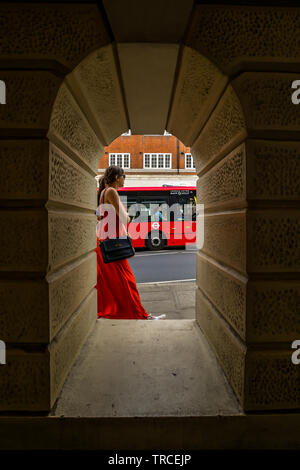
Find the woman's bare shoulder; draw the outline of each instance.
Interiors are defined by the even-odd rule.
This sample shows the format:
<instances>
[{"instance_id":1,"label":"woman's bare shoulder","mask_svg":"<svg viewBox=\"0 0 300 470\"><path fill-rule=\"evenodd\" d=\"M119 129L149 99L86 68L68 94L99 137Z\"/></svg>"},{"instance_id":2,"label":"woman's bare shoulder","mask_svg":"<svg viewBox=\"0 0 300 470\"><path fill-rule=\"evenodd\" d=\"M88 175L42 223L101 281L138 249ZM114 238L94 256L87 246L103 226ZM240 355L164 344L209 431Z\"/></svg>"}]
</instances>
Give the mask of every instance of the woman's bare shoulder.
<instances>
[{"instance_id":1,"label":"woman's bare shoulder","mask_svg":"<svg viewBox=\"0 0 300 470\"><path fill-rule=\"evenodd\" d=\"M113 201L111 202L118 200L119 198L119 197L118 193L116 189L112 187L108 187L106 191L105 196L106 196L108 200Z\"/></svg>"},{"instance_id":2,"label":"woman's bare shoulder","mask_svg":"<svg viewBox=\"0 0 300 470\"><path fill-rule=\"evenodd\" d=\"M114 193L118 194L117 190L113 187L111 186L109 187L107 187L106 190L106 194L113 193Z\"/></svg>"}]
</instances>

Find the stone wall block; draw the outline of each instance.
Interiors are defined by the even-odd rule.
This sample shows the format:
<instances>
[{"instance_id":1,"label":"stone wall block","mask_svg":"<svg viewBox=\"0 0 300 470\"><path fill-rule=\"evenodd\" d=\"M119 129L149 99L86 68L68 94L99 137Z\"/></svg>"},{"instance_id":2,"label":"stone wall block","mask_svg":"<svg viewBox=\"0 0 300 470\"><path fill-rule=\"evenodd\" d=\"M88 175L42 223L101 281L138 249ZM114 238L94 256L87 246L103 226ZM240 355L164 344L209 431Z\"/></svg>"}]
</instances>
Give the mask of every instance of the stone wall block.
<instances>
[{"instance_id":1,"label":"stone wall block","mask_svg":"<svg viewBox=\"0 0 300 470\"><path fill-rule=\"evenodd\" d=\"M50 115L54 101L61 83L62 79L50 72L46 71L1 71L1 80L4 80L6 84L6 105L1 107L0 124L0 131L2 135L15 135L16 133L22 135L28 135L30 129L32 133L44 131L48 129Z\"/></svg>"},{"instance_id":2,"label":"stone wall block","mask_svg":"<svg viewBox=\"0 0 300 470\"><path fill-rule=\"evenodd\" d=\"M174 97L167 127L168 131L176 136L186 145L191 147L225 87L227 82L227 77L221 73L213 63L196 51L188 47L184 47L181 60L181 64Z\"/></svg>"},{"instance_id":3,"label":"stone wall block","mask_svg":"<svg viewBox=\"0 0 300 470\"><path fill-rule=\"evenodd\" d=\"M196 162L196 166L199 172L203 172L206 167L210 167L213 163L218 161L225 156L241 143L242 143L246 136L246 124L240 102L233 88L229 85L197 139L192 146L191 151Z\"/></svg>"},{"instance_id":4,"label":"stone wall block","mask_svg":"<svg viewBox=\"0 0 300 470\"><path fill-rule=\"evenodd\" d=\"M295 142L252 140L250 139L246 141L247 162L247 193L248 199L261 199L275 201L290 200L299 201L300 197L300 142Z\"/></svg>"},{"instance_id":5,"label":"stone wall block","mask_svg":"<svg viewBox=\"0 0 300 470\"><path fill-rule=\"evenodd\" d=\"M235 149L227 156L203 175L198 178L197 183L197 200L200 204L204 204L204 210L208 209L241 208L246 206L246 158L245 145L243 144Z\"/></svg>"},{"instance_id":6,"label":"stone wall block","mask_svg":"<svg viewBox=\"0 0 300 470\"><path fill-rule=\"evenodd\" d=\"M49 188L49 200L84 208L95 210L97 205L97 184L95 179L91 174L84 170L53 144L50 144L50 161L49 165L50 169Z\"/></svg>"},{"instance_id":7,"label":"stone wall block","mask_svg":"<svg viewBox=\"0 0 300 470\"><path fill-rule=\"evenodd\" d=\"M214 306L243 340L246 340L246 303L247 279L232 270L230 270L205 257L200 251L197 255L197 284L205 294Z\"/></svg>"},{"instance_id":8,"label":"stone wall block","mask_svg":"<svg viewBox=\"0 0 300 470\"><path fill-rule=\"evenodd\" d=\"M278 139L278 131L282 131L282 140L292 140L300 130L300 115L298 107L293 104L291 100L292 90L291 85L293 81L299 79L299 74L279 73L271 73L245 72L233 81L232 85L241 103L246 121L248 133L255 135L255 133L261 138L271 138Z\"/></svg>"},{"instance_id":9,"label":"stone wall block","mask_svg":"<svg viewBox=\"0 0 300 470\"><path fill-rule=\"evenodd\" d=\"M50 360L51 390L51 406L53 406L56 399L71 368L88 336L95 324L97 317L97 291L94 289L83 303L80 305L78 309L49 346Z\"/></svg>"},{"instance_id":10,"label":"stone wall block","mask_svg":"<svg viewBox=\"0 0 300 470\"><path fill-rule=\"evenodd\" d=\"M1 60L8 60L17 62L19 60L49 61L56 61L71 69L90 52L110 42L97 5L69 4L14 4L4 3L0 7L1 26L0 30L1 48Z\"/></svg>"},{"instance_id":11,"label":"stone wall block","mask_svg":"<svg viewBox=\"0 0 300 470\"><path fill-rule=\"evenodd\" d=\"M49 211L49 270L57 269L59 267L95 249L96 247L96 215L86 214Z\"/></svg>"},{"instance_id":12,"label":"stone wall block","mask_svg":"<svg viewBox=\"0 0 300 470\"><path fill-rule=\"evenodd\" d=\"M206 214L204 221L204 244L201 251L221 262L236 269L242 273L246 273L246 213L244 212L232 212L220 214Z\"/></svg>"},{"instance_id":13,"label":"stone wall block","mask_svg":"<svg viewBox=\"0 0 300 470\"><path fill-rule=\"evenodd\" d=\"M82 260L71 264L43 280L0 280L0 325L1 339L7 343L47 343L53 339L82 301L90 294L97 282L96 269L96 253L92 252Z\"/></svg>"},{"instance_id":14,"label":"stone wall block","mask_svg":"<svg viewBox=\"0 0 300 470\"><path fill-rule=\"evenodd\" d=\"M110 45L101 48L91 54L79 64L73 72L67 76L67 83L72 90L90 122L100 141L105 145L109 145L110 142L120 135L128 130L129 126L126 116L123 99L120 86L120 78L117 71L112 46Z\"/></svg>"},{"instance_id":15,"label":"stone wall block","mask_svg":"<svg viewBox=\"0 0 300 470\"><path fill-rule=\"evenodd\" d=\"M197 256L197 284L219 313L242 339L248 343L262 343L287 342L291 344L294 339L300 337L300 317L299 313L300 297L300 281L294 280L278 280L274 281L266 280L256 280L239 275L236 271L221 265L199 252Z\"/></svg>"},{"instance_id":16,"label":"stone wall block","mask_svg":"<svg viewBox=\"0 0 300 470\"><path fill-rule=\"evenodd\" d=\"M243 406L244 394L244 383L245 361L246 349L244 345L232 331L227 323L222 319L209 301L198 288L196 291L196 320L200 327L203 331L213 349L214 349L219 361L230 384L233 388L240 402Z\"/></svg>"},{"instance_id":17,"label":"stone wall block","mask_svg":"<svg viewBox=\"0 0 300 470\"><path fill-rule=\"evenodd\" d=\"M191 25L185 43L211 59L215 63L226 73L230 74L241 69L241 64L245 68L248 64L257 70L259 66L266 67L273 64L280 69L285 67L288 62L300 62L300 52L296 38L299 38L299 30L300 12L298 8L278 7L274 6L254 8L250 6L208 5L196 5Z\"/></svg>"},{"instance_id":18,"label":"stone wall block","mask_svg":"<svg viewBox=\"0 0 300 470\"><path fill-rule=\"evenodd\" d=\"M32 352L27 352L22 350L7 348L6 353L6 364L0 367L0 411L45 411L50 409L50 359L48 351Z\"/></svg>"},{"instance_id":19,"label":"stone wall block","mask_svg":"<svg viewBox=\"0 0 300 470\"><path fill-rule=\"evenodd\" d=\"M300 405L300 379L299 366L292 364L291 357L294 350L289 348L285 349L278 347L277 350L251 351L247 350L245 373L245 395L244 410L249 411L253 410L299 409Z\"/></svg>"},{"instance_id":20,"label":"stone wall block","mask_svg":"<svg viewBox=\"0 0 300 470\"><path fill-rule=\"evenodd\" d=\"M299 243L300 235L300 218L297 210L285 209L284 211L272 210L254 210L248 211L247 218L247 272L299 272L300 268L300 247Z\"/></svg>"},{"instance_id":21,"label":"stone wall block","mask_svg":"<svg viewBox=\"0 0 300 470\"><path fill-rule=\"evenodd\" d=\"M47 140L0 140L0 199L17 200L46 200L48 193L48 170L49 166L48 162L49 148L49 144Z\"/></svg>"},{"instance_id":22,"label":"stone wall block","mask_svg":"<svg viewBox=\"0 0 300 470\"><path fill-rule=\"evenodd\" d=\"M96 253L92 252L86 256L83 260L75 263L61 270L53 276L48 279L49 285L49 301L50 317L49 321L50 331L49 335L51 341L66 322L70 316L84 299L90 294L97 282L96 262Z\"/></svg>"},{"instance_id":23,"label":"stone wall block","mask_svg":"<svg viewBox=\"0 0 300 470\"><path fill-rule=\"evenodd\" d=\"M0 231L0 244L1 248L0 255L0 271L20 271L37 272L46 270L48 261L48 219L46 210L0 210L0 226L6 229Z\"/></svg>"},{"instance_id":24,"label":"stone wall block","mask_svg":"<svg viewBox=\"0 0 300 470\"><path fill-rule=\"evenodd\" d=\"M30 280L0 280L0 325L1 339L7 343L44 343L48 342L49 336L49 299L48 286L46 281Z\"/></svg>"},{"instance_id":25,"label":"stone wall block","mask_svg":"<svg viewBox=\"0 0 300 470\"><path fill-rule=\"evenodd\" d=\"M58 92L53 108L50 121L50 125L48 134L48 138L69 156L73 158L78 159L77 163L82 162L96 174L100 157L104 152L104 148L95 134L86 118L73 97L65 83L63 83Z\"/></svg>"},{"instance_id":26,"label":"stone wall block","mask_svg":"<svg viewBox=\"0 0 300 470\"><path fill-rule=\"evenodd\" d=\"M254 348L248 339L246 344L239 340L208 299L198 287L196 294L196 321L204 332L215 351L222 367L241 404L246 411L272 410L279 409L299 409L300 376L298 367L292 363L291 358L294 351L290 346L291 343L263 343L261 349L257 349L257 342Z\"/></svg>"},{"instance_id":27,"label":"stone wall block","mask_svg":"<svg viewBox=\"0 0 300 470\"><path fill-rule=\"evenodd\" d=\"M300 300L300 281L295 280L283 281L285 280L270 281L266 280L254 281L248 281L247 292L247 340L250 342L287 342L291 344L295 339L300 338L300 314L299 310Z\"/></svg>"},{"instance_id":28,"label":"stone wall block","mask_svg":"<svg viewBox=\"0 0 300 470\"><path fill-rule=\"evenodd\" d=\"M32 352L20 349L7 348L6 365L0 368L0 411L50 411L56 399L66 377L87 337L94 325L97 315L97 293L94 289L81 305L60 333L45 350Z\"/></svg>"}]
</instances>

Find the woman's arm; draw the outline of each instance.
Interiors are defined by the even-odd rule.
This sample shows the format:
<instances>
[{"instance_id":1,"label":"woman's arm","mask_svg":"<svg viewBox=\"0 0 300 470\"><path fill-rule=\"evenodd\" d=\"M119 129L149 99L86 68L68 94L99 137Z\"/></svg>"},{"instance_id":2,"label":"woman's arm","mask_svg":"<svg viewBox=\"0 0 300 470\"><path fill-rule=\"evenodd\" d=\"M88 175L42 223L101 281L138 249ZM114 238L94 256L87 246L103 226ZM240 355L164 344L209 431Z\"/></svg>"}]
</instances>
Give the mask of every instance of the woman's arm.
<instances>
[{"instance_id":1,"label":"woman's arm","mask_svg":"<svg viewBox=\"0 0 300 470\"><path fill-rule=\"evenodd\" d=\"M130 218L125 210L123 205L120 200L119 196L117 192L114 188L110 187L111 188L108 188L106 192L106 196L107 202L113 205L122 223L126 226L130 222Z\"/></svg>"}]
</instances>

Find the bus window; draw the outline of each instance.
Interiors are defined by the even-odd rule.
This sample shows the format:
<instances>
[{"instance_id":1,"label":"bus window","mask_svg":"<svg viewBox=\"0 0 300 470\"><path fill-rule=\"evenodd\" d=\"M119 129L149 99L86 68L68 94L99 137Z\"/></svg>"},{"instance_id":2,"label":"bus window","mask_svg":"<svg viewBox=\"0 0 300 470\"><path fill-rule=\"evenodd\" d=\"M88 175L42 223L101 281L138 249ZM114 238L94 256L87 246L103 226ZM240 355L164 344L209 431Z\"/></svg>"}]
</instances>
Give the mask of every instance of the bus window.
<instances>
[{"instance_id":1,"label":"bus window","mask_svg":"<svg viewBox=\"0 0 300 470\"><path fill-rule=\"evenodd\" d=\"M168 221L168 220L167 213L168 215L167 207L163 208L163 205L167 204L165 200L153 199L142 199L141 201L142 207L141 218L142 216L141 221Z\"/></svg>"},{"instance_id":2,"label":"bus window","mask_svg":"<svg viewBox=\"0 0 300 470\"><path fill-rule=\"evenodd\" d=\"M133 220L139 216L139 211L137 211L138 203L138 201L137 194L131 193L128 194L120 194L120 199L121 201L124 205L128 213L131 218L131 220Z\"/></svg>"},{"instance_id":3,"label":"bus window","mask_svg":"<svg viewBox=\"0 0 300 470\"><path fill-rule=\"evenodd\" d=\"M172 221L188 221L195 220L193 215L196 208L194 198L192 194L190 195L183 195L172 197L171 202L176 210L172 211L170 215Z\"/></svg>"}]
</instances>

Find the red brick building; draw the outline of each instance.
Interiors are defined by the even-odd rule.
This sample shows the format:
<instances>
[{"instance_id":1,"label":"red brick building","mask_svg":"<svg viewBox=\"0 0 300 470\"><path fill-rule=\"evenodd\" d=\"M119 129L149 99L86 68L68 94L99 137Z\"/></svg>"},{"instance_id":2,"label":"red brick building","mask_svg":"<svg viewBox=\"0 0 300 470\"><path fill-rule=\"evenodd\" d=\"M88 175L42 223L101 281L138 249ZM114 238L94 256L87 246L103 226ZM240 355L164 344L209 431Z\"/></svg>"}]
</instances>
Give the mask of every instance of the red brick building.
<instances>
[{"instance_id":1,"label":"red brick building","mask_svg":"<svg viewBox=\"0 0 300 470\"><path fill-rule=\"evenodd\" d=\"M133 135L129 132L115 139L110 145L104 148L104 153L101 157L99 163L98 173L100 177L108 166L113 164L123 167L126 173L126 186L160 186L164 184L194 185L197 178L192 156L189 147L184 146L182 142L173 135L166 133L163 135Z\"/></svg>"}]
</instances>

